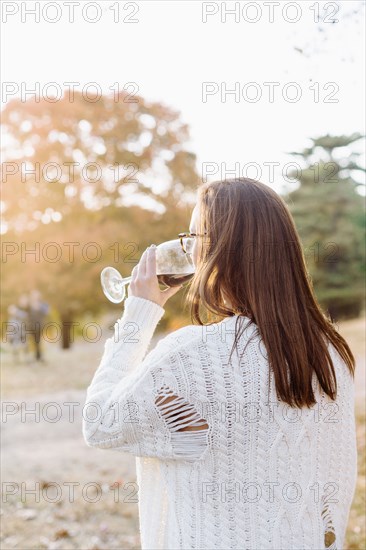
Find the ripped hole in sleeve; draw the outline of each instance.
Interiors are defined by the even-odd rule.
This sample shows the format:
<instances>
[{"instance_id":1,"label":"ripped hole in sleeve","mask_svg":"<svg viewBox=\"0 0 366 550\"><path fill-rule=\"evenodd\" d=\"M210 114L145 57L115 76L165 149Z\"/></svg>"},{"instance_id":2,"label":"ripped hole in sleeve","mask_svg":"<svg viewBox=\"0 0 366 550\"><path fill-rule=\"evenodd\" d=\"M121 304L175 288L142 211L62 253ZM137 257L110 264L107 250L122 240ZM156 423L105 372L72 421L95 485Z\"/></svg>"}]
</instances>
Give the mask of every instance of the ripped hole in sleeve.
<instances>
[{"instance_id":1,"label":"ripped hole in sleeve","mask_svg":"<svg viewBox=\"0 0 366 550\"><path fill-rule=\"evenodd\" d=\"M336 538L334 526L332 520L331 512L326 502L323 505L322 514L322 518L324 529L324 543L325 547L329 550L337 550Z\"/></svg>"},{"instance_id":2,"label":"ripped hole in sleeve","mask_svg":"<svg viewBox=\"0 0 366 550\"><path fill-rule=\"evenodd\" d=\"M171 434L171 441L175 455L183 457L200 458L207 447L207 435L209 426L206 420L202 418L196 408L182 397L175 395L173 391L166 387L160 389L156 398L155 403L161 415L164 419Z\"/></svg>"}]
</instances>

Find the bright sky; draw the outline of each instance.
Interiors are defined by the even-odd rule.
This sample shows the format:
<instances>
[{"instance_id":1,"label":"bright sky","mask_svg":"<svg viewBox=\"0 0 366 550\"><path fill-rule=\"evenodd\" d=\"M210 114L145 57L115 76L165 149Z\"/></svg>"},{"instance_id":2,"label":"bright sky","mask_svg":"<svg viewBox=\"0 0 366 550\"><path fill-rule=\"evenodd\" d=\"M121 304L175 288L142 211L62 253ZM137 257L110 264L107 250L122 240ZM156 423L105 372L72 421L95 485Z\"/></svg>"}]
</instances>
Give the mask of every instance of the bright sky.
<instances>
[{"instance_id":1,"label":"bright sky","mask_svg":"<svg viewBox=\"0 0 366 550\"><path fill-rule=\"evenodd\" d=\"M352 9L364 3L359 1L331 2L208 2L190 1L90 2L81 0L77 2L39 2L40 21L35 23L35 16L24 12L34 8L36 2L2 2L2 56L2 81L23 89L32 89L37 81L42 86L49 82L57 82L61 88L65 82L80 82L79 90L88 82L97 82L104 91L118 82L122 88L128 82L136 82L139 94L149 99L160 101L182 112L182 120L190 125L192 138L189 148L198 155L198 172L206 176L207 162L212 172L210 180L225 177L225 172L219 167L259 179L280 190L284 181L282 173L291 158L285 152L298 151L308 145L307 139L325 134L346 134L364 131L364 15L348 16ZM286 90L290 98L299 92L302 98L296 102L284 101L283 94L289 82L296 83ZM236 84L240 94L237 103L233 94L221 98L220 91L234 89ZM224 9L233 9L237 4L239 23L232 14L223 23ZM281 163L274 170L275 177L272 182L270 168L263 163ZM214 92L203 102L202 91L204 85ZM69 23L69 4L74 4L75 22ZM274 89L274 101L270 103L269 83L279 83ZM88 19L101 18L96 24L83 20L82 11ZM274 4L274 21L270 22L270 6L265 4ZM248 163L258 163L260 172L248 167ZM202 20L204 11L217 12L207 16L207 23ZM257 102L250 102L257 92L263 94ZM139 22L133 23L123 22L129 17ZM330 22L314 23L316 17ZM113 20L116 16L119 3L119 23ZM52 23L45 20L59 18L59 22ZM43 12L46 3L51 5Z\"/></svg>"}]
</instances>

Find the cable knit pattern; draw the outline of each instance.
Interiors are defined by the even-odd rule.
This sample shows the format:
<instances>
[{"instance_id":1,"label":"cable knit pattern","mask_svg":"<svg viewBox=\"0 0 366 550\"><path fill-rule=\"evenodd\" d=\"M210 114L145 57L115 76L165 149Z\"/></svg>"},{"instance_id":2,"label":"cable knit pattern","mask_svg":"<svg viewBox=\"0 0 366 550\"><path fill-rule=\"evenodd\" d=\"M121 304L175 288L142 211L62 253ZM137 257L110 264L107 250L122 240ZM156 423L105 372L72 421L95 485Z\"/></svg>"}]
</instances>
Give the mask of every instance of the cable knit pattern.
<instances>
[{"instance_id":1,"label":"cable knit pattern","mask_svg":"<svg viewBox=\"0 0 366 550\"><path fill-rule=\"evenodd\" d=\"M330 348L338 383L338 398L333 403L321 389L315 377L313 383L317 404L311 409L293 409L277 399L273 374L269 370L266 351L254 325L248 326L239 340L238 355L246 348L240 362L235 352L228 364L229 354L234 340L236 315L208 327L189 325L162 338L154 349L147 353L155 329L164 312L162 307L147 299L131 296L126 299L123 317L115 323L115 335L107 340L101 362L88 389L83 414L83 434L87 445L136 455L141 541L142 549L242 549L257 550L342 549L349 512L355 488L357 470L353 380L337 352Z\"/></svg>"}]
</instances>

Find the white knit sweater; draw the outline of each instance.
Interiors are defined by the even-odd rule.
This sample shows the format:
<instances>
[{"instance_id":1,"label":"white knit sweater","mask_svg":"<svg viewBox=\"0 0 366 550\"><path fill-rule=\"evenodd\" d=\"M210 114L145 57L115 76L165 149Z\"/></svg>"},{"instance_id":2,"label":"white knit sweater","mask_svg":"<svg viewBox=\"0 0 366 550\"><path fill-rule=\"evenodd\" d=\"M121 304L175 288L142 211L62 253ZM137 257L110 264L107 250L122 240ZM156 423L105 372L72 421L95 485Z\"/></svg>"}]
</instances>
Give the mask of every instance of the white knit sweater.
<instances>
[{"instance_id":1,"label":"white knit sweater","mask_svg":"<svg viewBox=\"0 0 366 550\"><path fill-rule=\"evenodd\" d=\"M325 548L324 533L329 532L328 548L342 550L349 511L354 493L357 469L354 406L354 385L348 370L334 349L330 349L338 381L338 399L333 403L324 393L314 377L314 387L318 403L311 409L293 409L277 399L272 372L270 387L268 383L269 372L266 351L258 336L253 338L240 362L235 352L229 365L228 359L233 341L236 315L210 326L189 325L166 336L146 355L153 333L164 312L163 308L149 300L131 296L126 299L124 313L115 326L115 336L107 340L101 362L88 389L83 415L83 435L88 446L130 453L136 456L141 543L143 549L209 549L296 550ZM257 327L253 325L244 331L239 343L239 355ZM181 430L195 425L197 430Z\"/></svg>"}]
</instances>

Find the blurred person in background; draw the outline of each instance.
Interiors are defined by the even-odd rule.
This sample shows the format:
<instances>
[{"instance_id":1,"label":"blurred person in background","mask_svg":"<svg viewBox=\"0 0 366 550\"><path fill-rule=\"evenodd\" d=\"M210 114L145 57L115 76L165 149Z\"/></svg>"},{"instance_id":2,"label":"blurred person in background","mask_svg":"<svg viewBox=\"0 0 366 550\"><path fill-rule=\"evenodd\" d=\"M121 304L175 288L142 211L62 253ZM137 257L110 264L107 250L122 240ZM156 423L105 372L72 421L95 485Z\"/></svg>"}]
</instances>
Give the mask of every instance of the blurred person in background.
<instances>
[{"instance_id":1,"label":"blurred person in background","mask_svg":"<svg viewBox=\"0 0 366 550\"><path fill-rule=\"evenodd\" d=\"M28 317L29 309L29 295L25 294L20 295L16 308L17 306L18 313L22 318L23 321L26 321Z\"/></svg>"},{"instance_id":2,"label":"blurred person in background","mask_svg":"<svg viewBox=\"0 0 366 550\"><path fill-rule=\"evenodd\" d=\"M30 351L29 340L26 328L29 320L29 294L24 293L19 296L17 306L16 304L17 310L17 315L21 323L21 340L24 345L24 349L28 360L30 360Z\"/></svg>"},{"instance_id":3,"label":"blurred person in background","mask_svg":"<svg viewBox=\"0 0 366 550\"><path fill-rule=\"evenodd\" d=\"M28 315L26 310L13 304L8 307L8 319L7 323L8 327L8 334L7 339L12 349L13 361L16 364L22 360L27 361L29 352L28 341L27 343L25 327Z\"/></svg>"},{"instance_id":4,"label":"blurred person in background","mask_svg":"<svg viewBox=\"0 0 366 550\"><path fill-rule=\"evenodd\" d=\"M43 361L41 343L42 330L44 326L46 317L49 311L49 306L42 298L41 292L36 289L31 291L29 298L27 332L32 335L35 347L35 357L36 361Z\"/></svg>"}]
</instances>

